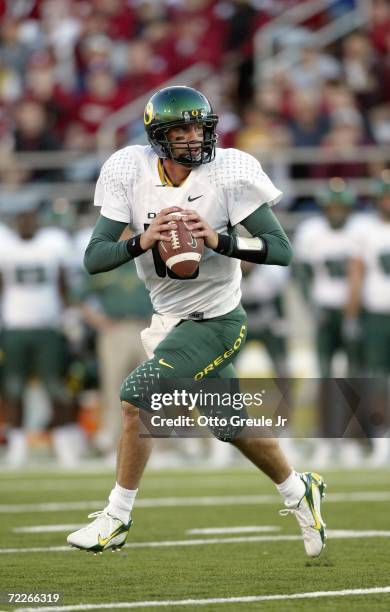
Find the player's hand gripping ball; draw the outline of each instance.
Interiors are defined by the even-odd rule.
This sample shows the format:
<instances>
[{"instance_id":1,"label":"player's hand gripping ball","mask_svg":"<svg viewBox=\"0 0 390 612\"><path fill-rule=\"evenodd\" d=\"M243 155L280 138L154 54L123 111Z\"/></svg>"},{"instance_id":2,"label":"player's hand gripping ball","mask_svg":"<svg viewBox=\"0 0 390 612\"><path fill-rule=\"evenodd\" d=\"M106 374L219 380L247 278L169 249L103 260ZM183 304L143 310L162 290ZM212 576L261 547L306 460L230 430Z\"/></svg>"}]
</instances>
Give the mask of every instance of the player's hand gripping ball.
<instances>
[{"instance_id":1,"label":"player's hand gripping ball","mask_svg":"<svg viewBox=\"0 0 390 612\"><path fill-rule=\"evenodd\" d=\"M176 223L176 227L163 233L170 238L170 241L159 240L158 245L158 249L161 256L167 267L173 271L179 277L186 278L191 276L196 272L204 250L204 242L203 238L195 238L183 219L181 213L171 213L172 223Z\"/></svg>"}]
</instances>

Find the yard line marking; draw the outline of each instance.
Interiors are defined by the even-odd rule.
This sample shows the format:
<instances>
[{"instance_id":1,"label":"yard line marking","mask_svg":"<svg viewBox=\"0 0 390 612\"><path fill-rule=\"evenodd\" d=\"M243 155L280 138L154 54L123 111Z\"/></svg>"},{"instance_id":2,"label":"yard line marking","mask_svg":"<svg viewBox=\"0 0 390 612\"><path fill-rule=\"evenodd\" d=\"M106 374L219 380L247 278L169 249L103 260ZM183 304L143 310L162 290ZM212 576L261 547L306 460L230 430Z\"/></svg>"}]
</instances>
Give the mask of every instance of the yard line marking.
<instances>
[{"instance_id":1,"label":"yard line marking","mask_svg":"<svg viewBox=\"0 0 390 612\"><path fill-rule=\"evenodd\" d=\"M96 501L72 502L55 502L43 503L21 504L0 504L0 513L12 513L49 512L69 510L88 510L107 503L101 500Z\"/></svg>"},{"instance_id":2,"label":"yard line marking","mask_svg":"<svg viewBox=\"0 0 390 612\"><path fill-rule=\"evenodd\" d=\"M179 546L191 546L217 544L251 543L264 542L281 542L298 541L302 540L302 535L263 535L259 536L248 536L220 538L211 538L180 540L175 540L144 542L134 542L125 544L124 548L131 549L154 548L165 548ZM344 539L386 537L390 539L390 531L386 531L368 530L364 531L352 530L328 530L327 532L329 539ZM66 546L55 546L53 547L10 548L0 549L0 554L32 553L33 552L76 552L77 549Z\"/></svg>"},{"instance_id":3,"label":"yard line marking","mask_svg":"<svg viewBox=\"0 0 390 612\"><path fill-rule=\"evenodd\" d=\"M192 497L142 498L136 501L136 508L184 507L231 505L274 504L282 503L280 495L263 495L214 496ZM69 510L86 510L106 505L107 501L102 500L92 501L66 502L58 502L23 504L0 504L0 513L45 512L49 512ZM328 493L326 499L326 503L361 502L371 501L372 502L385 502L390 501L390 491L362 491L360 492L338 493Z\"/></svg>"},{"instance_id":4,"label":"yard line marking","mask_svg":"<svg viewBox=\"0 0 390 612\"><path fill-rule=\"evenodd\" d=\"M185 530L188 535L208 535L244 533L257 533L281 531L281 528L277 526L239 526L235 527L221 527ZM65 532L81 528L86 524L80 523L78 524L39 525L24 527L17 527L12 529L12 533L22 533L26 534L33 533L42 533Z\"/></svg>"},{"instance_id":5,"label":"yard line marking","mask_svg":"<svg viewBox=\"0 0 390 612\"><path fill-rule=\"evenodd\" d=\"M54 547L43 547L21 548L16 548L0 549L0 554L26 553L55 552L67 552L70 550L74 550L69 548L69 546L60 546Z\"/></svg>"},{"instance_id":6,"label":"yard line marking","mask_svg":"<svg viewBox=\"0 0 390 612\"><path fill-rule=\"evenodd\" d=\"M249 603L282 600L286 600L334 597L341 597L363 595L373 595L390 593L390 587L373 587L375 588L355 589L350 589L327 591L305 592L290 594L283 594L221 598L195 599L156 601L123 602L117 603L95 604L82 604L63 606L59 606L24 608L17 608L15 612L72 612L88 610L111 609L124 609L135 608L158 607L186 606L190 605L197 606L216 604Z\"/></svg>"},{"instance_id":7,"label":"yard line marking","mask_svg":"<svg viewBox=\"0 0 390 612\"><path fill-rule=\"evenodd\" d=\"M77 480L74 482L63 480L51 481L49 480L38 482L30 480L26 482L21 481L11 482L7 482L4 486L1 482L1 488L2 492L14 492L37 491L41 492L46 491L63 491L68 490L70 486L74 490L92 490L101 489L112 484L112 477L107 477L104 481L103 479L88 481Z\"/></svg>"},{"instance_id":8,"label":"yard line marking","mask_svg":"<svg viewBox=\"0 0 390 612\"><path fill-rule=\"evenodd\" d=\"M13 528L12 531L14 533L26 533L24 534L33 533L41 533L64 532L79 529L86 524L59 524L57 525L41 525L37 526L21 527Z\"/></svg>"},{"instance_id":9,"label":"yard line marking","mask_svg":"<svg viewBox=\"0 0 390 612\"><path fill-rule=\"evenodd\" d=\"M327 532L328 537L332 539L342 539L346 538L348 539L362 537L362 538L383 537L390 537L390 531L386 530L346 530L342 529L338 530L337 529L331 530L330 528Z\"/></svg>"},{"instance_id":10,"label":"yard line marking","mask_svg":"<svg viewBox=\"0 0 390 612\"><path fill-rule=\"evenodd\" d=\"M221 527L197 529L191 529L186 531L187 534L200 535L204 534L204 535L244 533L271 532L279 531L282 529L277 526L239 526L235 527ZM82 528L86 524L80 523L82 524L69 524L47 525L40 525L24 527L17 527L12 529L12 533L22 533L26 534L33 533L41 533L64 532Z\"/></svg>"},{"instance_id":11,"label":"yard line marking","mask_svg":"<svg viewBox=\"0 0 390 612\"><path fill-rule=\"evenodd\" d=\"M88 476L87 474L77 473L65 476L61 474L55 479L51 476L43 479L40 475L33 475L28 478L24 477L12 479L0 477L1 486L2 490L13 491L43 489L48 490L52 488L56 490L67 487L71 484L72 488L81 488L86 485L89 488L96 486L104 486L107 480L112 483L113 474L111 470L105 474ZM246 474L238 474L222 473L221 477L214 474L201 474L191 475L191 484L195 481L198 487L214 487L219 484L224 480L232 481L237 480L241 485L243 481L256 483L257 474L250 473ZM183 478L184 474L180 473L169 475L158 478L153 475L145 475L144 480L144 486L153 487L176 485L178 480Z\"/></svg>"},{"instance_id":12,"label":"yard line marking","mask_svg":"<svg viewBox=\"0 0 390 612\"><path fill-rule=\"evenodd\" d=\"M190 535L210 535L225 534L246 533L267 532L271 532L280 531L282 527L276 526L237 526L235 527L220 527L206 528L192 529L186 530L186 533Z\"/></svg>"},{"instance_id":13,"label":"yard line marking","mask_svg":"<svg viewBox=\"0 0 390 612\"><path fill-rule=\"evenodd\" d=\"M61 470L58 466L49 471L29 470L27 466L18 471L14 469L6 470L6 466L1 466L5 469L0 475L0 480L2 483L18 481L19 482L31 482L32 478L57 481L60 479L65 482L79 479L94 478L98 479L103 478L113 478L113 468L109 467L102 469L87 470L82 466L76 470L66 469ZM215 479L224 478L229 480L232 478L240 479L245 478L258 478L257 472L256 468L243 470L240 468L233 471L223 469L222 473L218 468L214 469L207 468L195 470L188 468L177 469L165 468L164 470L148 468L148 472L145 473L144 480L160 482L160 474L162 479L172 479L183 478L188 479L188 473L190 472L192 478L202 479L211 477Z\"/></svg>"}]
</instances>

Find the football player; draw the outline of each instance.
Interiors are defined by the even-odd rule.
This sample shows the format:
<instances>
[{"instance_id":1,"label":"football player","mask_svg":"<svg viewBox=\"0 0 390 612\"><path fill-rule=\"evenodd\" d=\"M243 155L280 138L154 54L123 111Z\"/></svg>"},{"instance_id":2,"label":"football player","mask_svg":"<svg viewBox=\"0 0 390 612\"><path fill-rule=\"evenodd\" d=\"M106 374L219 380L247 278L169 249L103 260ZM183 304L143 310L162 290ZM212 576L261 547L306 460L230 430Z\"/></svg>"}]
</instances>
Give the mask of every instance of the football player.
<instances>
[{"instance_id":1,"label":"football player","mask_svg":"<svg viewBox=\"0 0 390 612\"><path fill-rule=\"evenodd\" d=\"M347 276L349 259L355 250L355 233L350 219L356 197L347 189L343 179L333 177L329 184L329 188L317 199L323 215L309 218L297 229L294 245L297 273L304 294L315 314L316 347L320 374L319 403L321 414L321 433L327 437L316 443L315 459L320 466L326 466L335 456L337 441L344 424L340 418L349 419L349 412L343 410L338 400L332 394L331 377L337 375L335 368L335 356L341 352L347 357L348 365L346 375L355 376L359 373L359 346L357 340L356 327L344 315L348 292L348 283ZM342 446L343 464L359 463L361 454L361 447L354 441L344 440Z\"/></svg>"},{"instance_id":2,"label":"football player","mask_svg":"<svg viewBox=\"0 0 390 612\"><path fill-rule=\"evenodd\" d=\"M2 385L3 377L4 351L3 348L3 328L1 316L1 311L0 313L0 413L1 417L0 436L1 443L6 440L5 433L5 429L3 421L5 412L5 407L3 401L3 383ZM12 238L13 233L9 227L6 224L0 223L0 244L6 241L7 239ZM0 290L1 288L1 278L0 280Z\"/></svg>"},{"instance_id":3,"label":"football player","mask_svg":"<svg viewBox=\"0 0 390 612\"><path fill-rule=\"evenodd\" d=\"M77 458L77 448L81 448L82 442L81 432L74 423L74 405L64 383L64 363L63 340L59 330L65 293L64 266L71 250L65 231L54 228L40 228L37 211L28 207L15 213L15 232L2 237L0 244L0 287L3 333L4 366L3 379L3 389L7 412L8 436L7 462L13 466L18 466L25 462L27 452L26 433L23 427L23 398L26 385L32 373L37 375L50 397L53 410L52 431L54 449L61 464L69 467L75 465Z\"/></svg>"},{"instance_id":4,"label":"football player","mask_svg":"<svg viewBox=\"0 0 390 612\"><path fill-rule=\"evenodd\" d=\"M357 327L359 313L363 308L362 327L362 339L365 371L365 375L375 378L370 393L371 430L373 450L370 460L373 466L389 465L390 457L388 379L390 372L390 181L387 177L379 182L377 189L377 210L375 215L366 216L355 230L359 236L349 270L350 292L346 310L346 314L352 327Z\"/></svg>"},{"instance_id":5,"label":"football player","mask_svg":"<svg viewBox=\"0 0 390 612\"><path fill-rule=\"evenodd\" d=\"M304 295L314 307L317 320L317 345L320 374L324 378L332 376L332 360L338 350L345 349L344 336L344 312L348 291L347 272L349 259L354 251L354 232L349 221L355 200L353 194L347 190L343 179L334 179L328 191L318 200L323 214L319 217L310 217L297 230L294 242L295 257Z\"/></svg>"},{"instance_id":6,"label":"football player","mask_svg":"<svg viewBox=\"0 0 390 612\"><path fill-rule=\"evenodd\" d=\"M149 289L155 313L151 327L141 335L149 358L125 379L120 392L123 412L123 432L119 446L117 480L104 510L92 514L93 522L68 536L68 543L79 548L97 552L124 545L131 523L131 513L141 477L151 451L152 438L139 436L140 410L150 410L148 391L156 378L160 380L218 378L234 378L233 359L244 342L247 328L245 313L240 303L241 260L262 264L289 265L292 255L291 246L282 228L270 208L282 195L264 172L256 159L236 149L216 149L216 128L218 119L206 97L195 89L177 86L163 89L153 95L145 108L144 123L150 146L129 146L113 154L104 165L96 186L95 204L102 209L85 256L85 265L91 274L107 271L134 258L139 275ZM316 556L323 550L325 533L320 511L320 503L324 488L323 478L314 473L299 474L293 470L274 439L243 437L238 430L229 427L216 433L221 440L231 443L273 480L285 501L286 507L283 512L295 514L302 530L307 555ZM185 280L175 277L158 255L157 241L170 239L163 232L172 229L170 214L181 211L194 236L205 239L205 252L193 277ZM241 223L253 237L245 239L238 238L231 229ZM135 236L127 241L117 241L128 223Z\"/></svg>"},{"instance_id":7,"label":"football player","mask_svg":"<svg viewBox=\"0 0 390 612\"><path fill-rule=\"evenodd\" d=\"M248 330L246 342L254 342L261 343L266 350L271 360L274 373L279 379L278 386L282 390L284 399L279 406L279 412L282 417L292 420L291 393L290 394L287 334L287 326L285 302L285 292L289 278L289 269L281 266L257 266L251 263L243 261L241 265L243 275L242 286L242 302L248 318ZM291 427L286 427L279 441L282 448L289 458L295 465L301 461L297 446L291 434Z\"/></svg>"},{"instance_id":8,"label":"football player","mask_svg":"<svg viewBox=\"0 0 390 612\"><path fill-rule=\"evenodd\" d=\"M134 262L129 262L104 275L94 276L84 273L78 288L79 307L84 320L96 333L96 346L99 364L99 377L103 408L100 414L99 429L94 440L95 446L109 458L116 446L121 428L121 415L117 408L118 390L125 375L140 362L144 359L145 353L140 338L140 333L150 318L152 312L149 297L142 282L137 277ZM87 232L83 229L75 235L74 243L76 252L79 244L83 242L86 232L88 235L79 264L81 269L85 249L93 230ZM129 342L128 337L136 337L138 341ZM129 229L125 230L128 238L130 236ZM115 351L115 360L111 357Z\"/></svg>"},{"instance_id":9,"label":"football player","mask_svg":"<svg viewBox=\"0 0 390 612\"><path fill-rule=\"evenodd\" d=\"M242 266L243 277L242 284L242 303L248 316L248 326L247 341L257 341L264 344L271 360L276 374L280 379L288 376L287 358L286 325L284 309L283 291L286 287L288 279L288 271L287 267L273 266L261 267L243 261Z\"/></svg>"}]
</instances>

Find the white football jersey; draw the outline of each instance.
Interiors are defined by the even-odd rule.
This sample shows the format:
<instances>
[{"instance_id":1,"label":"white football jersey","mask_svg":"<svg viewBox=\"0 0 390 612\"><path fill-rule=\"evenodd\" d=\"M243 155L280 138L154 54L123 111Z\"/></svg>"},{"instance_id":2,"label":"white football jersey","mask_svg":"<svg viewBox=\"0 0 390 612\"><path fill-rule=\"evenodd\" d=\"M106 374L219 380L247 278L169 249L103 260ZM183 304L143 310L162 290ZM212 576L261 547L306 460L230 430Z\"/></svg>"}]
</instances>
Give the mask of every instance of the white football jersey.
<instances>
[{"instance_id":1,"label":"white football jersey","mask_svg":"<svg viewBox=\"0 0 390 612\"><path fill-rule=\"evenodd\" d=\"M282 195L263 171L258 161L250 155L235 149L217 149L216 156L212 162L195 168L179 188L162 184L158 170L158 157L150 146L136 146L126 147L113 154L104 164L96 186L95 205L101 207L101 214L107 218L127 223L135 234L142 233L161 209L174 206L196 210L216 232L227 233L228 227L237 225L264 203L275 204ZM220 255L206 247L196 277L189 279L173 279L157 253L157 249L150 250L135 259L138 274L150 292L154 310L160 314L186 318L195 313L202 313L205 318L223 315L236 307L241 297L240 285L241 275L240 261Z\"/></svg>"},{"instance_id":2,"label":"white football jersey","mask_svg":"<svg viewBox=\"0 0 390 612\"><path fill-rule=\"evenodd\" d=\"M0 224L0 245L3 240L6 240L12 237L14 233L8 226L4 224Z\"/></svg>"},{"instance_id":3,"label":"white football jersey","mask_svg":"<svg viewBox=\"0 0 390 612\"><path fill-rule=\"evenodd\" d=\"M390 222L385 221L376 215L369 216L365 214L355 226L354 230L358 237L355 250L355 256L364 262L365 272L362 294L362 300L364 308L369 312L378 313L390 313Z\"/></svg>"},{"instance_id":4,"label":"white football jersey","mask_svg":"<svg viewBox=\"0 0 390 612\"><path fill-rule=\"evenodd\" d=\"M77 231L73 236L72 243L73 250L72 257L72 265L77 268L83 268L83 261L85 252L93 232L93 227L88 227Z\"/></svg>"},{"instance_id":5,"label":"white football jersey","mask_svg":"<svg viewBox=\"0 0 390 612\"><path fill-rule=\"evenodd\" d=\"M65 266L71 252L71 247L67 235L64 231L53 228L39 229L31 240L24 240L16 233L0 242L0 270L3 282L2 301L1 306L3 323L6 328L19 329L36 329L44 327L54 327L58 325L62 309L61 301L58 291L58 282L60 266Z\"/></svg>"},{"instance_id":6,"label":"white football jersey","mask_svg":"<svg viewBox=\"0 0 390 612\"><path fill-rule=\"evenodd\" d=\"M325 217L311 217L303 222L296 232L294 243L294 251L296 262L311 264L314 274L311 295L314 303L320 306L339 310L345 306L348 295L348 262L355 250L356 235L349 220L341 229L333 229Z\"/></svg>"},{"instance_id":7,"label":"white football jersey","mask_svg":"<svg viewBox=\"0 0 390 612\"><path fill-rule=\"evenodd\" d=\"M243 277L241 287L244 301L261 304L262 303L274 300L276 297L280 296L285 289L289 278L289 267L272 265L260 266L255 265L248 275Z\"/></svg>"}]
</instances>

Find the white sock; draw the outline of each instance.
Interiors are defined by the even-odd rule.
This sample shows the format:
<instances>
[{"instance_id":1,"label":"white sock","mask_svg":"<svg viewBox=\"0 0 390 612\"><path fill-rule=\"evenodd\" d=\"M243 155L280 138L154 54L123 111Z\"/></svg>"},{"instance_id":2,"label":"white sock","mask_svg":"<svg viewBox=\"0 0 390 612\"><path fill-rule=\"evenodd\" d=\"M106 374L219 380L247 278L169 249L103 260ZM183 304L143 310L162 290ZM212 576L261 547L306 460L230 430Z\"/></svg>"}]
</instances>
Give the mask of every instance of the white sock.
<instances>
[{"instance_id":1,"label":"white sock","mask_svg":"<svg viewBox=\"0 0 390 612\"><path fill-rule=\"evenodd\" d=\"M126 526L130 520L130 516L138 489L132 490L124 488L117 483L109 495L109 503L104 510L115 517L120 519Z\"/></svg>"},{"instance_id":2,"label":"white sock","mask_svg":"<svg viewBox=\"0 0 390 612\"><path fill-rule=\"evenodd\" d=\"M305 486L297 472L293 470L286 480L280 484L275 486L283 497L286 504L290 506L298 503L305 493Z\"/></svg>"}]
</instances>

